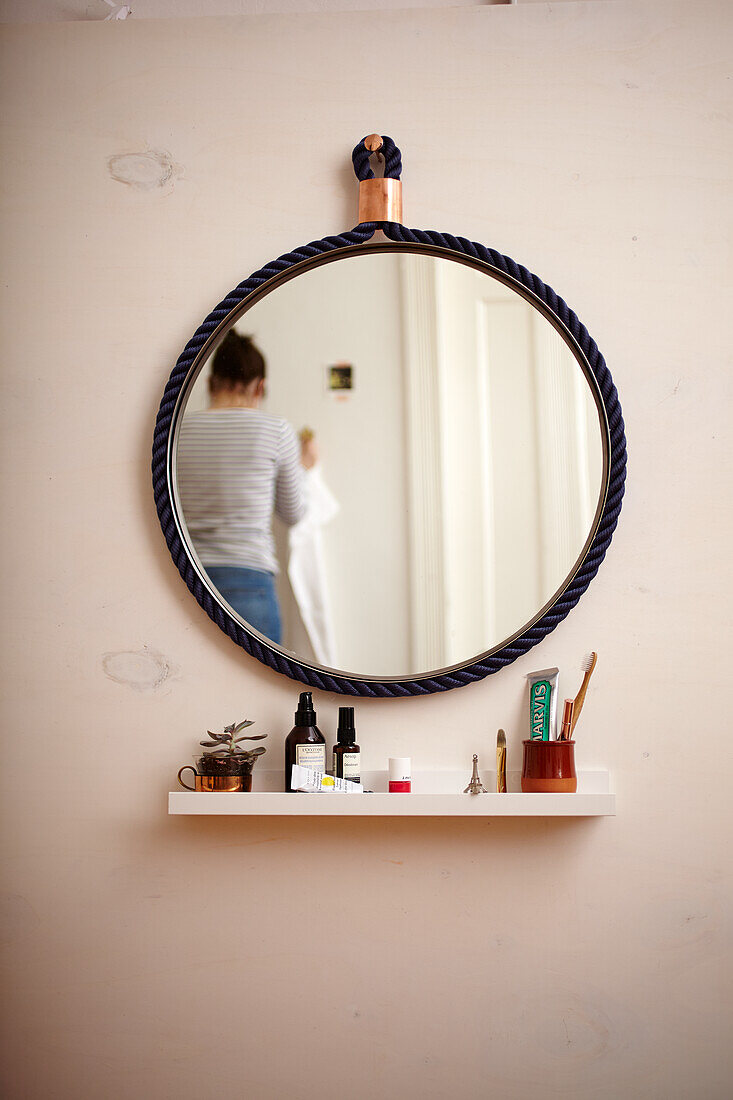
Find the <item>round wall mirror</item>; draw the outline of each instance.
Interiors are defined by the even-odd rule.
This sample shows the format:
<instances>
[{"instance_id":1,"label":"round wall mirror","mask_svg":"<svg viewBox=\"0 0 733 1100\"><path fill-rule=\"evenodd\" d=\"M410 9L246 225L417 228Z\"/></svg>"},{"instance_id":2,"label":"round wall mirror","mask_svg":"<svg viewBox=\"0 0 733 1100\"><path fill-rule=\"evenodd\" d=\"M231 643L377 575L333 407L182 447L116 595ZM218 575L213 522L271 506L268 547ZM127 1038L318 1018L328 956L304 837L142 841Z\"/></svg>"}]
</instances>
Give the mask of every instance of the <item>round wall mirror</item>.
<instances>
[{"instance_id":1,"label":"round wall mirror","mask_svg":"<svg viewBox=\"0 0 733 1100\"><path fill-rule=\"evenodd\" d=\"M181 572L213 618L250 652L298 679L354 694L401 693L403 684L447 686L452 674L471 667L493 672L533 644L532 629L559 608L596 540L607 502L611 453L607 410L593 369L568 327L529 287L484 262L444 248L405 243L375 243L337 249L288 266L242 297L208 333L167 401L165 514L184 562Z\"/></svg>"}]
</instances>

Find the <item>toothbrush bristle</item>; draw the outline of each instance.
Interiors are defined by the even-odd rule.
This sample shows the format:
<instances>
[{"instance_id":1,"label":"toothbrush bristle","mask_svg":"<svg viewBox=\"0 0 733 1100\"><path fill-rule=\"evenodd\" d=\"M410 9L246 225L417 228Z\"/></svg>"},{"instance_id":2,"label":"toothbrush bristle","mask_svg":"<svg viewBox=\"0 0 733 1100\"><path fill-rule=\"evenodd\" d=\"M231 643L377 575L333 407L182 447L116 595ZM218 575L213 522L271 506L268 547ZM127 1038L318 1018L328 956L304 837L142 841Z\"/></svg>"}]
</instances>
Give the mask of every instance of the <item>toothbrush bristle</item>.
<instances>
[{"instance_id":1,"label":"toothbrush bristle","mask_svg":"<svg viewBox=\"0 0 733 1100\"><path fill-rule=\"evenodd\" d=\"M584 673L590 671L597 657L596 652L591 652L586 654L581 664L581 668Z\"/></svg>"}]
</instances>

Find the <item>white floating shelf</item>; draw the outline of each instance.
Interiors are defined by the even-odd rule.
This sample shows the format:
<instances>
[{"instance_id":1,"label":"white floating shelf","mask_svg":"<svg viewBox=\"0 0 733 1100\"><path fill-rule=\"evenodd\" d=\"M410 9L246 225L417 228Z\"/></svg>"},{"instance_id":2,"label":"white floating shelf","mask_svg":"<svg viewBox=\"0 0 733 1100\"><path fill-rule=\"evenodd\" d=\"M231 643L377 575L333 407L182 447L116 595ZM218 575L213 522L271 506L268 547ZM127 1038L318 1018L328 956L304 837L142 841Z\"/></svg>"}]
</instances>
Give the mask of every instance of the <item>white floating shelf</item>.
<instances>
[{"instance_id":1,"label":"white floating shelf","mask_svg":"<svg viewBox=\"0 0 733 1100\"><path fill-rule=\"evenodd\" d=\"M414 774L411 794L388 794L386 772L366 772L363 779L364 785L375 793L353 794L287 794L282 791L282 772L254 769L252 793L242 793L174 791L169 793L169 815L287 816L424 817L582 817L615 815L615 795L610 792L608 771L601 770L578 772L578 791L573 794L548 794L522 793L519 788L519 773L509 773L507 794L490 793L474 796L461 793L468 782L470 772L457 771L427 772ZM482 782L489 792L495 792L496 773L481 772Z\"/></svg>"}]
</instances>

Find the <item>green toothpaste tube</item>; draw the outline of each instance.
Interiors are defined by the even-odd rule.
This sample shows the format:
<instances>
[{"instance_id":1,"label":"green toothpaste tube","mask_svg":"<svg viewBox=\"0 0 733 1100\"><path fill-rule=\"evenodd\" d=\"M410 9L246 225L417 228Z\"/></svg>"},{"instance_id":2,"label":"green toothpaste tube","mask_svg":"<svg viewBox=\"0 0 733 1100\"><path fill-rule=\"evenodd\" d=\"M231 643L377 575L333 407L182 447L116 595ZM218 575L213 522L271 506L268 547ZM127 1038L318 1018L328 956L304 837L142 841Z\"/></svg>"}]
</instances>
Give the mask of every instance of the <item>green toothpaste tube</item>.
<instances>
[{"instance_id":1,"label":"green toothpaste tube","mask_svg":"<svg viewBox=\"0 0 733 1100\"><path fill-rule=\"evenodd\" d=\"M527 674L527 678L529 682L529 706L530 728L529 739L534 740L556 740L557 701L558 679L558 668L551 668Z\"/></svg>"}]
</instances>

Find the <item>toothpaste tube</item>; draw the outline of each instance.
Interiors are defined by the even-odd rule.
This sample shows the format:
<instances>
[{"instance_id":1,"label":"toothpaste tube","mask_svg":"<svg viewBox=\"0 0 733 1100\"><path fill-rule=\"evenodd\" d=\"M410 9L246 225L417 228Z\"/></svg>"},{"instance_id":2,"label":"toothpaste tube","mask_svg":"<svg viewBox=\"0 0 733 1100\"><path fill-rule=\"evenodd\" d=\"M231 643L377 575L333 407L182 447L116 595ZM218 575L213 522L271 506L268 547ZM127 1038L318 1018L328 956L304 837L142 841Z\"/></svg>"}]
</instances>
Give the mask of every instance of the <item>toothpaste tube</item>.
<instances>
[{"instance_id":1,"label":"toothpaste tube","mask_svg":"<svg viewBox=\"0 0 733 1100\"><path fill-rule=\"evenodd\" d=\"M529 704L530 732L529 736L531 740L557 740L557 710L558 668L551 668L528 674L527 678L529 682Z\"/></svg>"},{"instance_id":2,"label":"toothpaste tube","mask_svg":"<svg viewBox=\"0 0 733 1100\"><path fill-rule=\"evenodd\" d=\"M344 793L363 793L363 786L359 783L337 778L318 770L297 765L293 765L291 786L293 790L302 791L309 793L329 792Z\"/></svg>"}]
</instances>

